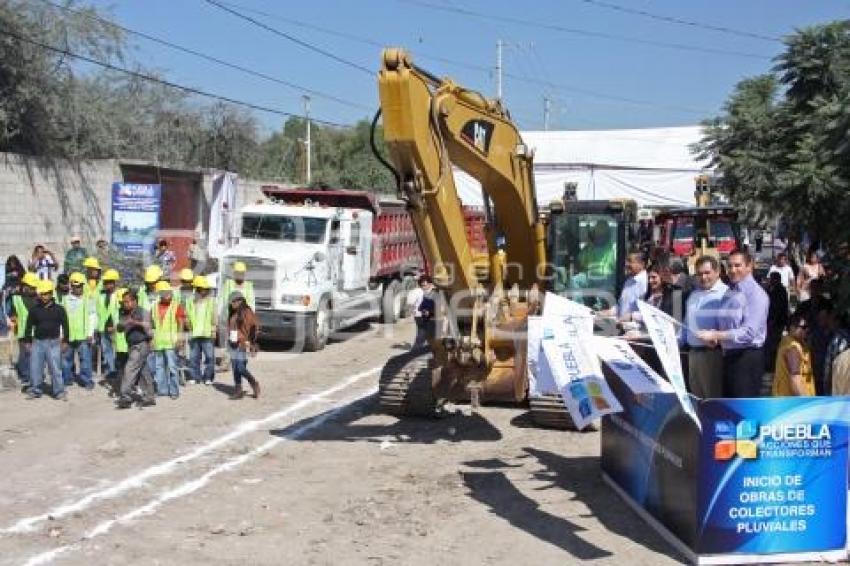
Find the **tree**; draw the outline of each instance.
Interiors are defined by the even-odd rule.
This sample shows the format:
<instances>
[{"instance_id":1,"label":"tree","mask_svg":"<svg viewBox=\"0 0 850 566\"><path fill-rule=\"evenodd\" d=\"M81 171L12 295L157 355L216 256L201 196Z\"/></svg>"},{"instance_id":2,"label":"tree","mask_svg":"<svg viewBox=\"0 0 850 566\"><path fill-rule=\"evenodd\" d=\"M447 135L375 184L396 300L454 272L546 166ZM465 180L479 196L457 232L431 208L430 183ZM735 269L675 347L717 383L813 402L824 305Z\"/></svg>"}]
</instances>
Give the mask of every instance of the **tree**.
<instances>
[{"instance_id":1,"label":"tree","mask_svg":"<svg viewBox=\"0 0 850 566\"><path fill-rule=\"evenodd\" d=\"M75 130L76 122L67 112L66 95L76 74L71 59L57 52L48 50L32 42L45 44L102 60L123 59L123 36L119 30L89 17L95 10L86 7L77 14L60 15L48 5L18 0L8 0L0 5L0 149L38 155L70 154L76 139Z\"/></svg>"},{"instance_id":2,"label":"tree","mask_svg":"<svg viewBox=\"0 0 850 566\"><path fill-rule=\"evenodd\" d=\"M695 149L704 158L708 158L721 175L720 188L755 221L762 221L780 214L795 227L807 230L833 247L850 238L850 224L834 220L850 212L850 111L850 21L840 21L801 30L785 40L786 48L771 73L741 81L724 106L724 115L704 122L704 138Z\"/></svg>"},{"instance_id":3,"label":"tree","mask_svg":"<svg viewBox=\"0 0 850 566\"><path fill-rule=\"evenodd\" d=\"M850 224L845 220L850 214L850 21L839 21L801 30L786 39L786 48L770 74L745 80L738 84L724 107L722 116L704 122L704 139L694 148L719 171L721 189L755 221L764 221L780 215L798 232L805 229L830 250L832 268L836 273L831 290L844 312L850 312Z\"/></svg>"}]
</instances>

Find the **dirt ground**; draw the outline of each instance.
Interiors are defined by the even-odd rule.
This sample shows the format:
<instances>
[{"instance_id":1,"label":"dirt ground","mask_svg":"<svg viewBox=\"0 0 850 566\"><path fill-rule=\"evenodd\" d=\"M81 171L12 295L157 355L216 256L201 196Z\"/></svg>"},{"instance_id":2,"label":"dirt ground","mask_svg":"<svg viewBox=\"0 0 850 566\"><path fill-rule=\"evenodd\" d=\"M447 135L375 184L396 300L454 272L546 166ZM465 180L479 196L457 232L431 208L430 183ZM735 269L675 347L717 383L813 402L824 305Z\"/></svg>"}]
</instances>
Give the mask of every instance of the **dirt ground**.
<instances>
[{"instance_id":1,"label":"dirt ground","mask_svg":"<svg viewBox=\"0 0 850 566\"><path fill-rule=\"evenodd\" d=\"M0 392L0 564L519 564L560 565L589 560L604 564L658 564L678 562L683 559L624 505L599 477L599 434L541 430L530 426L525 408L485 407L477 415L460 406L441 419L402 421L376 413L377 370L389 356L403 348L414 330L407 323L388 329L379 325L333 342L321 353L295 355L283 352L264 352L250 364L265 389L260 400L228 401L230 374L218 373L215 387L187 386L178 400L161 399L155 407L118 411L101 387L90 393L73 386L65 403L46 398L29 402L15 391Z\"/></svg>"}]
</instances>

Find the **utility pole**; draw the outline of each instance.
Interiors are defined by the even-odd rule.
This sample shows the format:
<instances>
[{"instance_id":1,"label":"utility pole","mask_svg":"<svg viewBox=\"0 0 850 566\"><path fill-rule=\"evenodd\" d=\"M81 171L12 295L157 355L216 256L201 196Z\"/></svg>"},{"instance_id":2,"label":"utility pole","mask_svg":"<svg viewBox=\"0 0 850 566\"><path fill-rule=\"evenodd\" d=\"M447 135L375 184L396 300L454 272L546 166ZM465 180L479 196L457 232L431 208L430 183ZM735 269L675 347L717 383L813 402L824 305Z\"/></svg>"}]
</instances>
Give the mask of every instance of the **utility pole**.
<instances>
[{"instance_id":1,"label":"utility pole","mask_svg":"<svg viewBox=\"0 0 850 566\"><path fill-rule=\"evenodd\" d=\"M544 130L549 131L549 126L551 107L551 99L547 96L543 96L544 108Z\"/></svg>"},{"instance_id":2,"label":"utility pole","mask_svg":"<svg viewBox=\"0 0 850 566\"><path fill-rule=\"evenodd\" d=\"M303 96L306 127L305 147L306 151L306 185L309 186L311 182L311 135L310 110L310 97L306 95Z\"/></svg>"},{"instance_id":3,"label":"utility pole","mask_svg":"<svg viewBox=\"0 0 850 566\"><path fill-rule=\"evenodd\" d=\"M502 60L503 42L500 38L497 42L496 69L496 98L498 101L502 101Z\"/></svg>"}]
</instances>

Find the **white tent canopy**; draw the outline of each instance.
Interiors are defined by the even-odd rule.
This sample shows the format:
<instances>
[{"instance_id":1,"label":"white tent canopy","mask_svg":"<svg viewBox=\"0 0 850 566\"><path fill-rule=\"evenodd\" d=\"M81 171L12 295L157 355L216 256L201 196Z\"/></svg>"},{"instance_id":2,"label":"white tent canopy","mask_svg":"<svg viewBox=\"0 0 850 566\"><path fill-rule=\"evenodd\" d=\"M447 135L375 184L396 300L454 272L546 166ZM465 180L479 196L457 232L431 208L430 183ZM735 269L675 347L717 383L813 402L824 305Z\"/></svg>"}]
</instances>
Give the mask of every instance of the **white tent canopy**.
<instances>
[{"instance_id":1,"label":"white tent canopy","mask_svg":"<svg viewBox=\"0 0 850 566\"><path fill-rule=\"evenodd\" d=\"M620 130L574 131L534 131L521 133L525 142L534 153L534 164L538 204L544 205L563 195L565 181L578 184L578 198L582 200L633 199L641 206L686 206L694 203L694 176L706 172L704 162L698 161L690 150L690 146L701 139L701 128L697 126ZM468 205L483 205L480 183L463 172L456 169L455 177L461 200Z\"/></svg>"}]
</instances>

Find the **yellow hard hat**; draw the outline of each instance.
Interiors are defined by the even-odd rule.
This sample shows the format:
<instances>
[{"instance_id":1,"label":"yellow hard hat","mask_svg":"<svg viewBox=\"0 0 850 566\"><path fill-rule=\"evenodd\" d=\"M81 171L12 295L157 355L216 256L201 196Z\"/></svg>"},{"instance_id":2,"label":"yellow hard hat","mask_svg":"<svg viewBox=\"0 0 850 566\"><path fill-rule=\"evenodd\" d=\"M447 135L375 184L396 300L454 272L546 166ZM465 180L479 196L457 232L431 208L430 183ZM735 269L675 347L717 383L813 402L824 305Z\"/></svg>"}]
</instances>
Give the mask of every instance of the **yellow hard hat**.
<instances>
[{"instance_id":1,"label":"yellow hard hat","mask_svg":"<svg viewBox=\"0 0 850 566\"><path fill-rule=\"evenodd\" d=\"M83 267L97 269L101 269L98 259L90 256L85 259L83 263Z\"/></svg>"},{"instance_id":2,"label":"yellow hard hat","mask_svg":"<svg viewBox=\"0 0 850 566\"><path fill-rule=\"evenodd\" d=\"M168 281L160 281L156 283L155 290L157 292L171 292L172 290L171 286Z\"/></svg>"},{"instance_id":3,"label":"yellow hard hat","mask_svg":"<svg viewBox=\"0 0 850 566\"><path fill-rule=\"evenodd\" d=\"M103 277L103 281L116 281L120 280L120 273L115 269L109 269L105 271Z\"/></svg>"},{"instance_id":4,"label":"yellow hard hat","mask_svg":"<svg viewBox=\"0 0 850 566\"><path fill-rule=\"evenodd\" d=\"M54 283L50 280L40 280L37 285L37 290L38 294L48 294L54 292Z\"/></svg>"},{"instance_id":5,"label":"yellow hard hat","mask_svg":"<svg viewBox=\"0 0 850 566\"><path fill-rule=\"evenodd\" d=\"M79 272L72 272L69 277L69 282L72 284L77 284L81 285L86 283L86 276Z\"/></svg>"},{"instance_id":6,"label":"yellow hard hat","mask_svg":"<svg viewBox=\"0 0 850 566\"><path fill-rule=\"evenodd\" d=\"M123 299L124 294L128 292L128 288L120 288L115 291L115 292L117 300L120 301Z\"/></svg>"},{"instance_id":7,"label":"yellow hard hat","mask_svg":"<svg viewBox=\"0 0 850 566\"><path fill-rule=\"evenodd\" d=\"M145 270L144 279L145 283L154 283L158 281L162 276L162 272L161 268L157 265L151 265Z\"/></svg>"},{"instance_id":8,"label":"yellow hard hat","mask_svg":"<svg viewBox=\"0 0 850 566\"><path fill-rule=\"evenodd\" d=\"M188 268L184 268L179 272L179 277L181 281L193 281L194 275L193 271Z\"/></svg>"},{"instance_id":9,"label":"yellow hard hat","mask_svg":"<svg viewBox=\"0 0 850 566\"><path fill-rule=\"evenodd\" d=\"M210 287L207 277L200 275L194 277L193 282L193 287L201 289L209 289Z\"/></svg>"},{"instance_id":10,"label":"yellow hard hat","mask_svg":"<svg viewBox=\"0 0 850 566\"><path fill-rule=\"evenodd\" d=\"M35 273L28 272L23 275L22 282L24 284L31 287L35 287L39 284L39 280Z\"/></svg>"},{"instance_id":11,"label":"yellow hard hat","mask_svg":"<svg viewBox=\"0 0 850 566\"><path fill-rule=\"evenodd\" d=\"M233 264L233 272L238 272L245 273L247 270L246 264L242 261L238 261Z\"/></svg>"}]
</instances>

